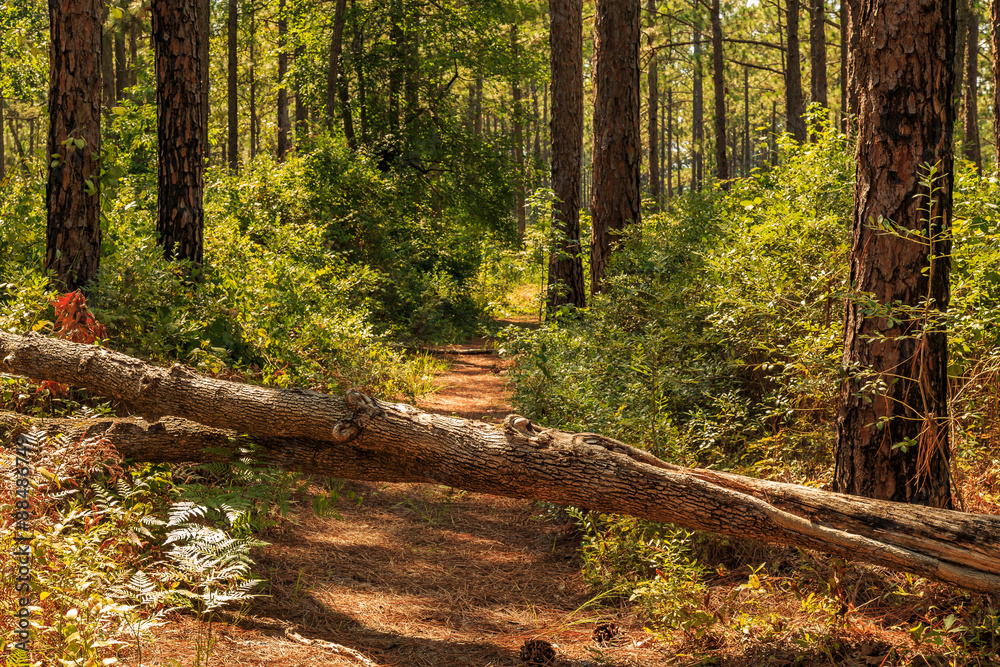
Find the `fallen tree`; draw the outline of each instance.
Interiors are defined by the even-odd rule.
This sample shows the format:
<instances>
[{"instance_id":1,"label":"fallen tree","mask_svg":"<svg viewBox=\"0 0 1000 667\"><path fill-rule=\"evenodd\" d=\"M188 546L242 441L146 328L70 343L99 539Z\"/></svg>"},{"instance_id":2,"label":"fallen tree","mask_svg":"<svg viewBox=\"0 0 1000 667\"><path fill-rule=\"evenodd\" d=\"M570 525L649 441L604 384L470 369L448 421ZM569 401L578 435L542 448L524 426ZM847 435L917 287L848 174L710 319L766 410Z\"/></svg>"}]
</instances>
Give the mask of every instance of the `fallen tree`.
<instances>
[{"instance_id":1,"label":"fallen tree","mask_svg":"<svg viewBox=\"0 0 1000 667\"><path fill-rule=\"evenodd\" d=\"M972 514L848 496L811 488L668 464L643 451L602 435L539 428L521 416L509 415L502 427L426 413L408 405L380 401L355 391L337 397L303 389L278 389L205 378L177 364L166 370L108 349L34 335L20 336L0 332L0 372L70 384L127 403L142 419L35 420L40 427L75 434L106 437L123 455L150 462L202 461L237 457L249 447L259 460L286 469L360 480L435 482L463 489L512 497L552 501L604 512L622 513L711 532L822 551L909 572L983 592L1000 592L1000 516ZM0 419L9 426L26 418L7 414Z\"/></svg>"}]
</instances>

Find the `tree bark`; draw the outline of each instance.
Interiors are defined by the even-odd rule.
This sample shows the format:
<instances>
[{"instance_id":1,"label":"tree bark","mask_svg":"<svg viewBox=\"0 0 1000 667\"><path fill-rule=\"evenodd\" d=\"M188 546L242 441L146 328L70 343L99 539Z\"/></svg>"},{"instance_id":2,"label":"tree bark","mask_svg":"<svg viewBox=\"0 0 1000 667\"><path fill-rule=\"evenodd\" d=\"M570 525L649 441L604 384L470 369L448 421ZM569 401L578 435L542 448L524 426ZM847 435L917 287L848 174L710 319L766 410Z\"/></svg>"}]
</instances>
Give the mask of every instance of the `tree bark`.
<instances>
[{"instance_id":1,"label":"tree bark","mask_svg":"<svg viewBox=\"0 0 1000 667\"><path fill-rule=\"evenodd\" d=\"M701 57L701 34L698 28L698 19L696 15L696 26L694 31L693 60L692 105L692 148L691 187L692 192L700 190L703 184L704 144L703 107L703 81Z\"/></svg>"},{"instance_id":2,"label":"tree bark","mask_svg":"<svg viewBox=\"0 0 1000 667\"><path fill-rule=\"evenodd\" d=\"M730 171L727 153L726 128L726 102L725 69L722 48L722 32L720 14L720 0L712 0L711 9L712 42L713 50L713 85L715 112L714 126L715 132L716 176L724 189L728 190L729 186L727 182L730 177Z\"/></svg>"},{"instance_id":3,"label":"tree bark","mask_svg":"<svg viewBox=\"0 0 1000 667\"><path fill-rule=\"evenodd\" d=\"M367 86L362 62L363 48L363 26L359 21L355 0L351 0L351 11L353 24L352 55L352 60L354 64L358 88L358 100L360 123L361 144L368 145L368 139Z\"/></svg>"},{"instance_id":4,"label":"tree bark","mask_svg":"<svg viewBox=\"0 0 1000 667\"><path fill-rule=\"evenodd\" d=\"M840 24L840 70L839 70L841 130L844 134L848 134L850 111L848 101L848 45L849 21L849 2L845 0L840 0L839 18Z\"/></svg>"},{"instance_id":5,"label":"tree bark","mask_svg":"<svg viewBox=\"0 0 1000 667\"><path fill-rule=\"evenodd\" d=\"M826 63L827 58L826 47L826 5L825 0L810 0L810 57L811 79L811 96L812 102L820 104L824 108L828 108L827 76Z\"/></svg>"},{"instance_id":6,"label":"tree bark","mask_svg":"<svg viewBox=\"0 0 1000 667\"><path fill-rule=\"evenodd\" d=\"M967 34L966 26L970 15L973 11L970 4L973 0L956 0L956 20L955 56L952 62L954 75L952 96L956 115L960 114L963 101L963 83L965 79L966 38Z\"/></svg>"},{"instance_id":7,"label":"tree bark","mask_svg":"<svg viewBox=\"0 0 1000 667\"><path fill-rule=\"evenodd\" d=\"M289 149L290 120L288 106L287 83L288 60L287 47L287 39L288 25L286 13L286 0L279 0L278 31L279 46L278 61L277 126L277 141L276 150L278 162L284 161Z\"/></svg>"},{"instance_id":8,"label":"tree bark","mask_svg":"<svg viewBox=\"0 0 1000 667\"><path fill-rule=\"evenodd\" d=\"M525 183L523 125L522 92L516 69L519 51L517 23L512 23L510 29L510 43L515 65L515 73L511 82L512 102L512 116L515 170L514 197L517 238L519 244L523 244L526 227L525 202Z\"/></svg>"},{"instance_id":9,"label":"tree bark","mask_svg":"<svg viewBox=\"0 0 1000 667\"><path fill-rule=\"evenodd\" d=\"M993 96L992 104L993 116L995 173L1000 173L1000 54L1000 16L1000 0L993 0L990 5L990 27L992 51L993 57L992 62Z\"/></svg>"},{"instance_id":10,"label":"tree bark","mask_svg":"<svg viewBox=\"0 0 1000 667\"><path fill-rule=\"evenodd\" d=\"M102 33L101 56L103 102L105 109L110 110L115 104L115 77L113 36L112 31L106 28L110 14L110 3L105 2L102 15Z\"/></svg>"},{"instance_id":11,"label":"tree bark","mask_svg":"<svg viewBox=\"0 0 1000 667\"><path fill-rule=\"evenodd\" d=\"M115 94L114 101L119 103L124 97L124 91L127 86L127 74L126 51L124 29L124 23L118 20L115 25L113 40L114 52L114 70L115 74L114 87Z\"/></svg>"},{"instance_id":12,"label":"tree bark","mask_svg":"<svg viewBox=\"0 0 1000 667\"><path fill-rule=\"evenodd\" d=\"M592 294L603 291L607 263L625 225L640 223L640 196L639 192L641 157L639 106L639 64L640 16L638 0L597 0L594 37L595 75L593 182L591 201L592 228L590 289Z\"/></svg>"},{"instance_id":13,"label":"tree bark","mask_svg":"<svg viewBox=\"0 0 1000 667\"><path fill-rule=\"evenodd\" d=\"M946 333L940 320L949 302L950 239L954 105L950 103L955 42L955 0L863 0L858 19L858 48L852 55L855 82L861 94L860 100L850 285L855 289L847 301L844 332L844 379L841 385L835 484L837 491L891 500L950 508ZM932 191L926 184L928 166L936 167Z\"/></svg>"},{"instance_id":14,"label":"tree bark","mask_svg":"<svg viewBox=\"0 0 1000 667\"><path fill-rule=\"evenodd\" d=\"M975 165L977 173L982 173L982 164L980 138L978 124L978 58L979 36L979 17L978 10L971 10L968 16L967 25L958 25L958 31L967 30L965 65L965 83L963 109L963 156Z\"/></svg>"},{"instance_id":15,"label":"tree bark","mask_svg":"<svg viewBox=\"0 0 1000 667\"><path fill-rule=\"evenodd\" d=\"M543 429L514 414L501 426L425 413L411 406L380 401L356 392L334 397L303 389L277 389L204 378L178 365L163 370L106 348L31 335L23 337L0 332L0 371L72 384L133 406L144 419L35 420L37 427L108 439L125 456L150 462L236 460L248 446L257 460L283 469L372 481L428 481L478 492L561 503L603 512L616 512L737 537L808 548L918 574L978 591L1000 592L1000 518L854 497L713 471L681 468L663 462L644 451L600 435ZM1 413L0 432L20 428L25 416Z\"/></svg>"},{"instance_id":16,"label":"tree bark","mask_svg":"<svg viewBox=\"0 0 1000 667\"><path fill-rule=\"evenodd\" d=\"M787 28L787 61L785 83L786 111L786 131L802 144L807 140L807 134L805 122L803 115L805 111L801 83L800 59L798 25L800 0L786 0Z\"/></svg>"},{"instance_id":17,"label":"tree bark","mask_svg":"<svg viewBox=\"0 0 1000 667\"><path fill-rule=\"evenodd\" d=\"M580 243L581 173L583 142L583 61L582 38L582 0L549 0L552 109L550 132L551 146L551 185L554 191L554 246L549 260L547 308L552 316L560 305L568 304L583 308L586 299ZM481 91L481 79L477 77L477 98ZM479 119L477 103L477 127Z\"/></svg>"},{"instance_id":18,"label":"tree bark","mask_svg":"<svg viewBox=\"0 0 1000 667\"><path fill-rule=\"evenodd\" d=\"M657 53L654 48L653 35L656 22L656 5L655 0L647 0L646 8L649 28L648 42L651 52L647 75L648 112L649 190L654 203L654 208L658 210L661 206L660 165L658 139L658 107L659 101Z\"/></svg>"},{"instance_id":19,"label":"tree bark","mask_svg":"<svg viewBox=\"0 0 1000 667\"><path fill-rule=\"evenodd\" d=\"M238 55L238 5L237 0L228 0L228 18L227 22L228 30L228 70L227 74L228 78L227 100L228 104L228 158L230 171L237 172L239 168L238 132L238 83L237 79Z\"/></svg>"},{"instance_id":20,"label":"tree bark","mask_svg":"<svg viewBox=\"0 0 1000 667\"><path fill-rule=\"evenodd\" d=\"M326 121L328 130L332 132L334 127L335 109L335 103L337 96L337 84L342 46L342 39L346 8L346 0L336 0L333 30L329 55L326 106Z\"/></svg>"},{"instance_id":21,"label":"tree bark","mask_svg":"<svg viewBox=\"0 0 1000 667\"><path fill-rule=\"evenodd\" d=\"M4 182L6 174L6 155L3 124L4 126L4 111L5 103L2 86L0 86L0 183ZM0 52L0 71L2 71L2 62L3 54ZM0 186L0 191L2 191L2 186Z\"/></svg>"},{"instance_id":22,"label":"tree bark","mask_svg":"<svg viewBox=\"0 0 1000 667\"><path fill-rule=\"evenodd\" d=\"M742 157L743 175L749 175L751 168L751 163L750 130L749 107L749 68L744 67L743 73L744 103L743 153Z\"/></svg>"},{"instance_id":23,"label":"tree bark","mask_svg":"<svg viewBox=\"0 0 1000 667\"><path fill-rule=\"evenodd\" d=\"M204 164L209 164L211 156L211 144L209 140L210 105L210 69L211 11L211 0L198 0L197 8L198 12L198 24L200 47L199 61L200 67L199 75L202 107L202 124L204 151L203 160ZM129 79L130 75L125 78Z\"/></svg>"},{"instance_id":24,"label":"tree bark","mask_svg":"<svg viewBox=\"0 0 1000 667\"><path fill-rule=\"evenodd\" d=\"M257 93L256 60L256 9L251 3L249 22L249 61L248 65L249 93L250 149L249 158L252 163L259 151L259 123L256 105Z\"/></svg>"},{"instance_id":25,"label":"tree bark","mask_svg":"<svg viewBox=\"0 0 1000 667\"><path fill-rule=\"evenodd\" d=\"M158 147L157 220L158 243L162 246L166 258L188 260L199 269L203 260L203 235L204 221L203 196L205 143L203 97L201 81L201 36L198 19L198 0L152 0L152 19L155 55Z\"/></svg>"},{"instance_id":26,"label":"tree bark","mask_svg":"<svg viewBox=\"0 0 1000 667\"><path fill-rule=\"evenodd\" d=\"M102 75L101 71L102 31L102 3L98 0L49 0L50 33L49 44L50 58L48 106L49 110L46 251L46 268L54 272L54 285L63 292L84 288L87 282L97 278L101 238L100 221L100 178Z\"/></svg>"}]
</instances>

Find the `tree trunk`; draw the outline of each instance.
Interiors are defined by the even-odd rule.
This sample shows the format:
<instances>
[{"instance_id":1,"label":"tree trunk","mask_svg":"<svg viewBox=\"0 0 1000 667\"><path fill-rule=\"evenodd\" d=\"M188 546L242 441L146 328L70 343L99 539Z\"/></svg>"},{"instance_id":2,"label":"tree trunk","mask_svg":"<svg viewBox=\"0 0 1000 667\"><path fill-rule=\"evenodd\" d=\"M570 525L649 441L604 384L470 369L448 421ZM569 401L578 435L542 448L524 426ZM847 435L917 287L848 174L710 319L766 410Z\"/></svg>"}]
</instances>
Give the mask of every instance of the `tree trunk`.
<instances>
[{"instance_id":1,"label":"tree trunk","mask_svg":"<svg viewBox=\"0 0 1000 667\"><path fill-rule=\"evenodd\" d=\"M6 155L3 124L4 126L4 110L5 104L2 85L0 87L0 184L4 184L6 173ZM0 52L0 72L4 67L2 62L3 54ZM3 186L0 186L0 191L3 191Z\"/></svg>"},{"instance_id":2,"label":"tree trunk","mask_svg":"<svg viewBox=\"0 0 1000 667\"><path fill-rule=\"evenodd\" d=\"M848 102L848 48L849 18L849 2L845 0L840 0L839 16L840 26L840 70L839 70L841 130L846 136L849 131L849 124L850 110Z\"/></svg>"},{"instance_id":3,"label":"tree trunk","mask_svg":"<svg viewBox=\"0 0 1000 667\"><path fill-rule=\"evenodd\" d=\"M337 94L337 83L342 45L342 39L346 8L346 0L336 0L333 30L329 55L326 104L326 122L328 130L332 133L334 127L335 109L335 102Z\"/></svg>"},{"instance_id":4,"label":"tree trunk","mask_svg":"<svg viewBox=\"0 0 1000 667\"><path fill-rule=\"evenodd\" d=\"M205 137L203 100L200 76L201 37L198 20L198 0L152 0L152 16L155 54L158 150L157 231L167 259L189 260L199 269L203 260L203 231L204 223L203 194Z\"/></svg>"},{"instance_id":5,"label":"tree trunk","mask_svg":"<svg viewBox=\"0 0 1000 667\"><path fill-rule=\"evenodd\" d=\"M668 87L667 92L665 131L666 138L664 143L665 152L664 169L666 176L666 198L668 202L673 198L673 180L672 176L673 154L673 109L672 88ZM678 182L680 179L678 172Z\"/></svg>"},{"instance_id":6,"label":"tree trunk","mask_svg":"<svg viewBox=\"0 0 1000 667\"><path fill-rule=\"evenodd\" d=\"M278 161L283 162L289 149L290 120L288 111L287 78L288 67L287 40L288 25L286 13L286 0L279 0L278 31L279 48L278 61L277 124L277 139L276 152Z\"/></svg>"},{"instance_id":7,"label":"tree trunk","mask_svg":"<svg viewBox=\"0 0 1000 667\"><path fill-rule=\"evenodd\" d=\"M199 74L202 106L202 120L204 153L203 160L206 165L210 162L211 154L211 145L209 139L210 101L210 50L211 28L211 0L198 0L198 27L200 34L200 70Z\"/></svg>"},{"instance_id":8,"label":"tree trunk","mask_svg":"<svg viewBox=\"0 0 1000 667\"><path fill-rule=\"evenodd\" d=\"M228 158L230 171L237 172L239 168L238 133L238 83L237 79L238 53L238 5L237 0L228 0L228 88L227 92L228 110Z\"/></svg>"},{"instance_id":9,"label":"tree trunk","mask_svg":"<svg viewBox=\"0 0 1000 667\"><path fill-rule=\"evenodd\" d=\"M978 174L982 172L982 165L980 139L978 124L978 58L979 36L979 15L977 9L969 12L966 26L958 25L958 31L967 30L965 66L965 83L963 111L963 151L964 157L974 163Z\"/></svg>"},{"instance_id":10,"label":"tree trunk","mask_svg":"<svg viewBox=\"0 0 1000 667\"><path fill-rule=\"evenodd\" d=\"M850 122L856 124L859 113L859 90L855 80L855 72L854 55L859 48L860 38L860 29L858 25L861 9L861 0L844 0L848 10L847 22L848 26L847 41L847 99ZM845 132L849 137L851 132Z\"/></svg>"},{"instance_id":11,"label":"tree trunk","mask_svg":"<svg viewBox=\"0 0 1000 667\"><path fill-rule=\"evenodd\" d=\"M714 471L681 468L663 462L644 451L595 433L571 433L541 428L514 414L500 426L425 413L411 406L380 401L352 391L345 396L331 396L304 389L277 389L204 378L176 364L167 371L105 348L31 335L23 337L0 332L0 371L72 384L132 406L145 419L35 420L37 426L89 436L103 435L125 456L151 462L235 460L249 447L258 460L283 469L372 481L422 481L510 497L544 500L602 512L616 512L737 537L807 548L898 569L983 592L1000 592L1000 518L854 497ZM0 428L8 432L22 427L25 416L0 413Z\"/></svg>"},{"instance_id":12,"label":"tree trunk","mask_svg":"<svg viewBox=\"0 0 1000 667\"><path fill-rule=\"evenodd\" d=\"M46 269L53 271L55 286L64 293L83 287L97 277L101 239L100 220L101 85L102 7L100 0L49 0L50 31L49 42L50 59L48 104L49 114L48 150L49 164L46 192L47 212L46 245Z\"/></svg>"},{"instance_id":13,"label":"tree trunk","mask_svg":"<svg viewBox=\"0 0 1000 667\"><path fill-rule=\"evenodd\" d=\"M722 47L722 32L720 16L720 0L712 0L711 9L712 42L713 50L713 81L715 112L714 126L715 132L716 176L724 189L729 190L728 180L730 173L726 141L726 108L725 71Z\"/></svg>"},{"instance_id":14,"label":"tree trunk","mask_svg":"<svg viewBox=\"0 0 1000 667\"><path fill-rule=\"evenodd\" d=\"M477 75L475 82L475 95L474 116L473 131L476 137L482 136L483 130L482 96L483 88L483 78Z\"/></svg>"},{"instance_id":15,"label":"tree trunk","mask_svg":"<svg viewBox=\"0 0 1000 667\"><path fill-rule=\"evenodd\" d=\"M141 28L141 20L136 16L131 16L129 22L129 54L128 87L134 87L137 82L138 54L138 35Z\"/></svg>"},{"instance_id":16,"label":"tree trunk","mask_svg":"<svg viewBox=\"0 0 1000 667\"><path fill-rule=\"evenodd\" d=\"M354 64L358 87L358 101L360 122L361 144L368 145L367 87L362 60L363 52L363 26L359 23L355 0L351 0L351 9L353 30L352 49L352 60Z\"/></svg>"},{"instance_id":17,"label":"tree trunk","mask_svg":"<svg viewBox=\"0 0 1000 667\"><path fill-rule=\"evenodd\" d=\"M807 140L806 126L803 116L805 111L801 83L800 59L798 27L800 0L786 0L787 24L787 59L785 88L786 98L786 131L802 144Z\"/></svg>"},{"instance_id":18,"label":"tree trunk","mask_svg":"<svg viewBox=\"0 0 1000 667\"><path fill-rule=\"evenodd\" d=\"M841 385L835 482L837 491L896 501L950 507L946 334L941 319L949 300L950 239L954 105L950 104L955 40L955 0L928 3L923 0L863 0L860 10L858 50L852 54L855 83L861 93L850 284L856 292L847 300L844 334L844 379ZM932 189L927 189L927 166L935 166Z\"/></svg>"},{"instance_id":19,"label":"tree trunk","mask_svg":"<svg viewBox=\"0 0 1000 667\"><path fill-rule=\"evenodd\" d=\"M692 143L691 192L697 191L701 189L703 182L704 131L703 120L703 81L701 57L701 33L696 27L694 33L693 58L692 117ZM698 19L696 16L696 26Z\"/></svg>"},{"instance_id":20,"label":"tree trunk","mask_svg":"<svg viewBox=\"0 0 1000 667\"><path fill-rule=\"evenodd\" d=\"M114 98L115 102L120 102L124 97L124 91L127 86L127 72L126 51L124 37L124 24L120 21L116 21L113 38L114 54L114 69L115 73L114 88L115 94Z\"/></svg>"},{"instance_id":21,"label":"tree trunk","mask_svg":"<svg viewBox=\"0 0 1000 667\"><path fill-rule=\"evenodd\" d=\"M399 132L399 99L404 67L404 54L403 43L404 37L402 28L403 12L403 0L390 0L390 65L388 93L388 125L390 134L398 136Z\"/></svg>"},{"instance_id":22,"label":"tree trunk","mask_svg":"<svg viewBox=\"0 0 1000 667\"><path fill-rule=\"evenodd\" d=\"M541 127L536 80L532 78L531 85L532 111L534 133L533 134L532 161L536 172L541 159ZM537 182L537 177L532 180Z\"/></svg>"},{"instance_id":23,"label":"tree trunk","mask_svg":"<svg viewBox=\"0 0 1000 667\"><path fill-rule=\"evenodd\" d=\"M811 79L811 96L812 102L820 104L824 108L828 108L827 77L826 62L827 58L825 25L826 19L826 0L810 0L810 57Z\"/></svg>"},{"instance_id":24,"label":"tree trunk","mask_svg":"<svg viewBox=\"0 0 1000 667\"><path fill-rule=\"evenodd\" d=\"M338 77L338 96L340 104L344 135L350 149L357 150L357 142L354 130L353 117L353 112L349 93L348 82L348 78L342 68Z\"/></svg>"},{"instance_id":25,"label":"tree trunk","mask_svg":"<svg viewBox=\"0 0 1000 667\"><path fill-rule=\"evenodd\" d=\"M963 84L965 76L966 38L968 34L966 28L970 13L973 13L970 4L973 0L956 0L956 20L955 56L952 63L954 73L952 98L956 111L956 115L960 114L963 101Z\"/></svg>"},{"instance_id":26,"label":"tree trunk","mask_svg":"<svg viewBox=\"0 0 1000 667\"><path fill-rule=\"evenodd\" d=\"M992 60L992 71L993 85L992 90L993 98L992 103L994 139L994 154L995 160L994 173L1000 173L1000 54L1000 16L1000 0L993 0L990 5L990 29L993 59Z\"/></svg>"},{"instance_id":27,"label":"tree trunk","mask_svg":"<svg viewBox=\"0 0 1000 667\"><path fill-rule=\"evenodd\" d=\"M658 105L659 101L657 53L653 48L653 31L655 27L656 7L655 0L647 0L647 12L649 29L648 44L651 50L647 76L648 111L649 191L654 203L654 209L658 210L661 206L660 169L658 139Z\"/></svg>"},{"instance_id":28,"label":"tree trunk","mask_svg":"<svg viewBox=\"0 0 1000 667\"><path fill-rule=\"evenodd\" d=\"M259 124L256 106L257 90L256 65L256 9L251 5L250 10L249 61L248 65L249 91L250 139L250 162L254 161L259 151Z\"/></svg>"},{"instance_id":29,"label":"tree trunk","mask_svg":"<svg viewBox=\"0 0 1000 667\"><path fill-rule=\"evenodd\" d=\"M516 72L512 81L512 116L515 170L516 170L514 188L516 226L518 243L523 244L526 226L525 205L525 181L524 158L523 125L522 93ZM517 23L513 23L510 28L510 42L516 71L519 52Z\"/></svg>"},{"instance_id":30,"label":"tree trunk","mask_svg":"<svg viewBox=\"0 0 1000 667\"><path fill-rule=\"evenodd\" d=\"M583 142L583 61L582 38L582 0L549 0L552 109L550 133L551 145L551 186L555 194L553 248L549 263L547 312L553 316L560 305L571 304L583 308L586 299L580 243L581 173ZM481 79L477 79L477 94L480 90Z\"/></svg>"},{"instance_id":31,"label":"tree trunk","mask_svg":"<svg viewBox=\"0 0 1000 667\"><path fill-rule=\"evenodd\" d=\"M640 196L639 192L641 157L639 108L639 49L640 29L638 0L597 0L594 38L595 70L593 193L591 199L592 233L591 254L591 294L602 292L607 263L624 227L640 221Z\"/></svg>"},{"instance_id":32,"label":"tree trunk","mask_svg":"<svg viewBox=\"0 0 1000 667\"><path fill-rule=\"evenodd\" d=\"M115 81L113 32L105 27L108 24L110 5L106 2L103 7L102 22L101 67L103 103L106 110L110 110L115 104Z\"/></svg>"},{"instance_id":33,"label":"tree trunk","mask_svg":"<svg viewBox=\"0 0 1000 667\"><path fill-rule=\"evenodd\" d=\"M743 72L744 94L744 118L743 141L743 152L742 159L744 175L749 175L751 168L751 159L752 151L750 145L749 95L749 68L745 67Z\"/></svg>"}]
</instances>

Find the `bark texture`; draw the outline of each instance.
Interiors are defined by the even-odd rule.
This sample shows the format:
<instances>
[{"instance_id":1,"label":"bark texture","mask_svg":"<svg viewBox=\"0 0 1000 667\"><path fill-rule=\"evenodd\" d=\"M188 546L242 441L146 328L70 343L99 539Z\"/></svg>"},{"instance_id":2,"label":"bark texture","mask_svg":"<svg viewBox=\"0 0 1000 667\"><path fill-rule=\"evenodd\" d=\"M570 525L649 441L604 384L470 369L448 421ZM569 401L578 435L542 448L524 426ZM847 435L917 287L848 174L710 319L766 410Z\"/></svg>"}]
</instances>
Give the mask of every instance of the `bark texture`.
<instances>
[{"instance_id":1,"label":"bark texture","mask_svg":"<svg viewBox=\"0 0 1000 667\"><path fill-rule=\"evenodd\" d=\"M335 104L337 97L337 86L342 46L342 39L346 10L346 0L336 0L333 30L329 55L326 104L326 121L328 129L332 131L334 126L335 112Z\"/></svg>"},{"instance_id":2,"label":"bark texture","mask_svg":"<svg viewBox=\"0 0 1000 667\"><path fill-rule=\"evenodd\" d=\"M810 0L810 51L811 95L812 102L820 104L824 108L828 107L827 74L826 65L827 60L825 27L826 15L825 0Z\"/></svg>"},{"instance_id":3,"label":"bark texture","mask_svg":"<svg viewBox=\"0 0 1000 667\"><path fill-rule=\"evenodd\" d=\"M101 29L102 3L98 0L49 0L50 33L49 123L48 143L49 165L46 191L47 213L46 244L46 268L54 272L54 283L63 293L85 287L86 283L97 276L101 238L100 223L100 176L102 73L102 38Z\"/></svg>"},{"instance_id":4,"label":"bark texture","mask_svg":"<svg viewBox=\"0 0 1000 667\"><path fill-rule=\"evenodd\" d=\"M242 446L250 446L257 459L285 469L375 481L425 481L504 496L546 500L600 511L625 513L696 529L819 550L914 573L980 591L1000 591L1000 518L854 497L712 471L686 469L664 463L648 453L595 433L572 433L540 428L523 418L510 414L502 427L425 413L411 406L379 401L353 391L344 396L330 396L303 389L275 389L204 378L178 365L163 370L109 349L31 335L23 337L0 332L0 371L70 383L131 405L145 418L37 421L37 426L75 434L107 437L124 455L147 461L199 461L236 459ZM0 433L19 427L22 415L0 414ZM170 417L182 414L198 423Z\"/></svg>"},{"instance_id":5,"label":"bark texture","mask_svg":"<svg viewBox=\"0 0 1000 667\"><path fill-rule=\"evenodd\" d=\"M711 11L714 105L715 116L714 120L716 165L716 178L723 183L724 188L728 189L726 182L730 176L730 168L727 154L726 131L726 103L725 68L723 56L722 33L720 14L720 0L712 0Z\"/></svg>"},{"instance_id":6,"label":"bark texture","mask_svg":"<svg viewBox=\"0 0 1000 667\"><path fill-rule=\"evenodd\" d=\"M581 170L583 135L583 62L582 39L582 0L549 0L552 112L550 128L551 146L551 182L556 198L554 207L555 245L549 262L548 285L548 311L553 314L560 305L569 304L584 307L586 296L580 244ZM476 78L477 99L475 129L477 136L481 133L480 103L483 79Z\"/></svg>"},{"instance_id":7,"label":"bark texture","mask_svg":"<svg viewBox=\"0 0 1000 667\"><path fill-rule=\"evenodd\" d=\"M287 39L288 25L286 11L286 0L280 0L279 5L278 27L279 43L278 66L277 121L277 133L276 152L278 161L284 161L289 148L290 121L289 114L287 88L288 59L287 48Z\"/></svg>"},{"instance_id":8,"label":"bark texture","mask_svg":"<svg viewBox=\"0 0 1000 667\"><path fill-rule=\"evenodd\" d=\"M649 60L647 76L648 111L648 138L649 164L648 168L649 178L649 191L657 210L661 205L661 182L660 171L658 109L659 101L657 53L654 47L653 34L656 22L656 7L655 0L647 0L646 8L649 28L648 43L651 51Z\"/></svg>"},{"instance_id":9,"label":"bark texture","mask_svg":"<svg viewBox=\"0 0 1000 667\"><path fill-rule=\"evenodd\" d=\"M865 0L860 7L858 49L852 54L855 83L861 92L850 283L856 290L846 305L843 362L845 376L841 386L835 483L837 491L904 502L950 507L946 334L938 321L949 302L949 266L952 187L952 132L955 107L950 103L955 27L955 0ZM937 166L932 193L922 181L927 174L926 166Z\"/></svg>"},{"instance_id":10,"label":"bark texture","mask_svg":"<svg viewBox=\"0 0 1000 667\"><path fill-rule=\"evenodd\" d=\"M593 230L591 248L591 293L602 292L607 263L624 227L640 221L640 198L639 189L641 160L639 102L639 67L640 13L638 0L598 0L596 7L594 49L596 65L595 78L593 176L591 210Z\"/></svg>"},{"instance_id":11,"label":"bark texture","mask_svg":"<svg viewBox=\"0 0 1000 667\"><path fill-rule=\"evenodd\" d=\"M238 85L237 81L238 47L238 5L237 0L229 0L228 5L227 32L228 47L227 60L227 90L228 158L229 168L235 173L239 168L238 125ZM298 115L298 98L296 111Z\"/></svg>"},{"instance_id":12,"label":"bark texture","mask_svg":"<svg viewBox=\"0 0 1000 667\"><path fill-rule=\"evenodd\" d=\"M786 0L787 32L787 60L785 80L786 120L786 131L792 135L797 141L805 143L807 137L806 127L803 115L805 111L802 89L800 63L800 52L798 26L800 4L800 0Z\"/></svg>"},{"instance_id":13,"label":"bark texture","mask_svg":"<svg viewBox=\"0 0 1000 667\"><path fill-rule=\"evenodd\" d=\"M166 258L190 260L196 267L203 262L203 229L204 225L203 194L205 140L201 66L201 37L199 29L198 0L154 0L152 4L153 39L155 51L158 151L157 233Z\"/></svg>"},{"instance_id":14,"label":"bark texture","mask_svg":"<svg viewBox=\"0 0 1000 667\"><path fill-rule=\"evenodd\" d=\"M694 33L693 62L692 105L692 145L691 188L692 192L700 190L703 185L704 151L704 133L703 118L704 114L703 105L703 78L701 56L701 34L697 27L697 16L696 18L696 27Z\"/></svg>"}]
</instances>

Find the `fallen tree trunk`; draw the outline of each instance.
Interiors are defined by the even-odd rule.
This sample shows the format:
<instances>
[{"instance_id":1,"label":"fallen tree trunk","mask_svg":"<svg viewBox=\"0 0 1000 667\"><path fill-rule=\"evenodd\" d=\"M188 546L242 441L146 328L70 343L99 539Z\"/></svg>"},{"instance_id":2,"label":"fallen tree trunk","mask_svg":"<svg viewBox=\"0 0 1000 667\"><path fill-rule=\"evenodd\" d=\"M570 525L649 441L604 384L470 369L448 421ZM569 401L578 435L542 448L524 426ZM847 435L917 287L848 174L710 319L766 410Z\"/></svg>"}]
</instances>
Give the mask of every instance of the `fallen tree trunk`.
<instances>
[{"instance_id":1,"label":"fallen tree trunk","mask_svg":"<svg viewBox=\"0 0 1000 667\"><path fill-rule=\"evenodd\" d=\"M479 422L429 414L407 405L378 401L357 392L335 397L301 389L276 389L205 378L178 365L166 370L110 350L32 335L22 337L0 332L0 371L72 384L129 404L144 420L78 420L50 425L108 438L123 454L147 461L195 461L221 457L206 451L220 447L239 457L239 448L251 446L259 459L284 469L373 481L422 481L504 496L552 501L600 511L622 513L711 532L812 549L905 571L979 591L1000 592L1000 518L861 498L712 471L686 469L664 463L648 453L597 434L540 429L521 417L509 415L502 428Z\"/></svg>"}]
</instances>

